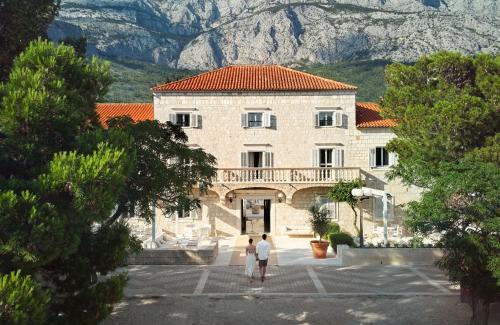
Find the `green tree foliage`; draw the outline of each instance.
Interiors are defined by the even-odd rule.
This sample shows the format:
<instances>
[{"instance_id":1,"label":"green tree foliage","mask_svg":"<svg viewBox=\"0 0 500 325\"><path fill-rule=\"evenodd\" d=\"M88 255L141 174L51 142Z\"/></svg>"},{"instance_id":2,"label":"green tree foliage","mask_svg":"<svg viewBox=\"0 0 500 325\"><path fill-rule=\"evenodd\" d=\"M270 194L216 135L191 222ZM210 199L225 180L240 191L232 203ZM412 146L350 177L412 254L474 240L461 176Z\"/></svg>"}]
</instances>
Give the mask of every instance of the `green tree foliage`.
<instances>
[{"instance_id":1,"label":"green tree foliage","mask_svg":"<svg viewBox=\"0 0 500 325\"><path fill-rule=\"evenodd\" d=\"M399 163L391 172L391 177L400 177L405 183L421 186L424 190L420 201L409 203L407 225L416 232L427 234L437 232L443 234L440 243L444 248L445 254L439 262L440 267L447 270L451 278L472 293L473 324L487 324L490 303L499 292L500 220L499 214L500 194L498 187L500 177L498 153L499 142L500 57L482 54L470 58L454 53L443 52L422 58L413 66L391 65L387 70L388 89L382 101L382 113L385 117L398 119L399 125L393 129L397 137L389 142L388 149L398 153Z\"/></svg>"},{"instance_id":2,"label":"green tree foliage","mask_svg":"<svg viewBox=\"0 0 500 325\"><path fill-rule=\"evenodd\" d=\"M187 137L180 126L169 123L162 123L155 120L134 124L129 117L120 117L109 120L110 132L118 130L135 140L128 146L129 156L135 157L135 169L127 181L126 186L119 199L118 207L110 221L114 221L124 212L134 209L136 214L147 220L151 220L153 216L151 206L152 202L166 214L171 213L180 209L189 210L199 207L199 200L191 198L193 193L193 187L197 187L202 195L211 185L211 180L217 174L214 166L216 158L200 149L192 149L187 146Z\"/></svg>"},{"instance_id":3,"label":"green tree foliage","mask_svg":"<svg viewBox=\"0 0 500 325\"><path fill-rule=\"evenodd\" d=\"M1 131L6 138L2 141L3 149L0 153L0 172L6 178L10 178L9 174L29 179L35 177L53 156L56 152L70 150L77 146L78 135L99 126L94 104L106 91L111 81L109 74L109 65L98 63L96 59L89 63L86 59L75 55L74 48L66 46L55 47L48 41L38 41L29 47L16 59L8 81L0 87L2 111L0 115Z\"/></svg>"},{"instance_id":4,"label":"green tree foliage","mask_svg":"<svg viewBox=\"0 0 500 325\"><path fill-rule=\"evenodd\" d=\"M36 282L32 280L31 276L22 276L19 270L5 275L0 275L0 322L4 324L29 325L34 324L41 324L45 322L47 314L47 309L50 298L48 293L39 286Z\"/></svg>"},{"instance_id":5,"label":"green tree foliage","mask_svg":"<svg viewBox=\"0 0 500 325\"><path fill-rule=\"evenodd\" d=\"M140 242L131 235L128 227L118 216L117 210L135 207L144 218L150 217L151 204L160 199L168 199L167 206L196 205L187 192L195 184L200 184L200 191L208 188L214 172L214 158L200 150L191 150L186 145L186 137L179 127L156 122L132 123L127 118L117 119L111 128L105 129L99 124L95 110L95 103L105 92L110 83L109 66L94 60L89 61L76 53L73 47L62 45L56 46L46 41L39 40L34 42L16 59L8 80L0 86L0 236L0 272L5 274L18 270L27 275L36 275L37 282L48 290L52 298L48 309L48 324L94 324L108 315L112 306L121 297L125 276L104 276L124 263L129 253L140 249ZM165 165L169 160L176 163Z\"/></svg>"},{"instance_id":6,"label":"green tree foliage","mask_svg":"<svg viewBox=\"0 0 500 325\"><path fill-rule=\"evenodd\" d=\"M357 223L357 213L356 208L357 202L356 198L353 197L351 193L352 189L357 188L361 188L363 185L362 181L358 179L347 182L341 181L337 183L328 191L327 196L332 200L336 202L344 202L348 204L352 210L355 216L353 222L354 227L359 233L359 229Z\"/></svg>"},{"instance_id":7,"label":"green tree foliage","mask_svg":"<svg viewBox=\"0 0 500 325\"><path fill-rule=\"evenodd\" d=\"M499 142L497 134L500 128L499 118L500 92L500 57L481 54L474 58L455 53L441 52L434 55L421 58L414 66L407 66L398 63L388 66L386 73L388 88L381 103L383 117L397 119L400 123L393 129L397 137L389 143L388 149L398 153L398 163L391 176L399 176L407 183L428 187L441 170L436 166L441 162L452 162L462 158L471 151L483 148L488 143Z\"/></svg>"},{"instance_id":8,"label":"green tree foliage","mask_svg":"<svg viewBox=\"0 0 500 325\"><path fill-rule=\"evenodd\" d=\"M0 57L0 81L6 80L13 62L14 58L26 48L29 42L38 38L47 36L47 30L49 25L57 14L60 2L59 0L0 0L0 42L1 46Z\"/></svg>"}]
</instances>

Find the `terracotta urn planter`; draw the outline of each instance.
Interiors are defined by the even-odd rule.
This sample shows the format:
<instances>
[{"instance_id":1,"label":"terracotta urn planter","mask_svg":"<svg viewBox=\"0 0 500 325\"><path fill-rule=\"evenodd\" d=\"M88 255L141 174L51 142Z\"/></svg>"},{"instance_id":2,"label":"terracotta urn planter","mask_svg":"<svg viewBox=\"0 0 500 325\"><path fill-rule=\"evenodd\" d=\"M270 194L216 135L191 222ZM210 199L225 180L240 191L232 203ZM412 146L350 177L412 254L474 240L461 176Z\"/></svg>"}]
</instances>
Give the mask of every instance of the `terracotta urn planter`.
<instances>
[{"instance_id":1,"label":"terracotta urn planter","mask_svg":"<svg viewBox=\"0 0 500 325\"><path fill-rule=\"evenodd\" d=\"M330 242L326 241L313 240L309 242L311 246L313 251L313 257L319 259L326 258L329 243Z\"/></svg>"}]
</instances>

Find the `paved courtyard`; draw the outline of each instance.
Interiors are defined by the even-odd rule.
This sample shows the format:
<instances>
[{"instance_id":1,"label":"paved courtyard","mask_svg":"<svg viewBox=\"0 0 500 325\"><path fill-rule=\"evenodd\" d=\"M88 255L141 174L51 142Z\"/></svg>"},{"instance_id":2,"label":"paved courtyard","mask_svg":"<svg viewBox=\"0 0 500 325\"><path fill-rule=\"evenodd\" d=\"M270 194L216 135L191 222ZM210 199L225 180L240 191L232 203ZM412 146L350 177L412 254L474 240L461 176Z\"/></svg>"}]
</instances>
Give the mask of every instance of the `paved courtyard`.
<instances>
[{"instance_id":1,"label":"paved courtyard","mask_svg":"<svg viewBox=\"0 0 500 325\"><path fill-rule=\"evenodd\" d=\"M243 275L243 266L132 266L128 268L129 279L124 293L125 297L112 314L103 324L467 324L470 316L470 306L459 302L458 291L449 284L444 274L432 266L413 267L403 266L336 267L332 266L269 266L267 279L263 284L258 280L250 284ZM499 324L497 319L499 314L494 305L491 324Z\"/></svg>"}]
</instances>

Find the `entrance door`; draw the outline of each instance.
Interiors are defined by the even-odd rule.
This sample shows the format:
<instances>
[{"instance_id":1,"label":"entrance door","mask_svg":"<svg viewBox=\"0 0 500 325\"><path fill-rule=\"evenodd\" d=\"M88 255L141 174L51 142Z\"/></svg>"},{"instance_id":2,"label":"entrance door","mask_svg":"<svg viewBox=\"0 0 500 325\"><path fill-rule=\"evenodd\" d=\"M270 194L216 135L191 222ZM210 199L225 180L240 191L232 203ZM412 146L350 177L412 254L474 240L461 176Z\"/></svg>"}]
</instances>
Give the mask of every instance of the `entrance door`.
<instances>
[{"instance_id":1,"label":"entrance door","mask_svg":"<svg viewBox=\"0 0 500 325\"><path fill-rule=\"evenodd\" d=\"M242 234L251 233L260 234L266 232L270 232L270 226L271 200L267 199L241 199L241 230Z\"/></svg>"}]
</instances>

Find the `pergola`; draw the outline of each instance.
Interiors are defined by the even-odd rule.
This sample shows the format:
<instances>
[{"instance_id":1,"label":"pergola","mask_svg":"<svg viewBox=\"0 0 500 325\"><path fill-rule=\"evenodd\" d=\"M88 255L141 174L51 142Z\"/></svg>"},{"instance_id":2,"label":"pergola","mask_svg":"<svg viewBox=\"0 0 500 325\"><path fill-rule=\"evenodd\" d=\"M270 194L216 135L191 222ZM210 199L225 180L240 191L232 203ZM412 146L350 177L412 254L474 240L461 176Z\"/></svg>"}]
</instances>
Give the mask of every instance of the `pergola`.
<instances>
[{"instance_id":1,"label":"pergola","mask_svg":"<svg viewBox=\"0 0 500 325\"><path fill-rule=\"evenodd\" d=\"M358 205L360 212L360 246L363 247L364 240L363 235L363 211L360 204L361 200L367 198L375 196L382 197L383 207L383 224L384 246L386 246L388 242L388 234L387 230L388 222L387 223L388 215L388 198L392 196L387 192L380 190L375 189L366 187L356 188L352 189L351 193L358 201Z\"/></svg>"}]
</instances>

